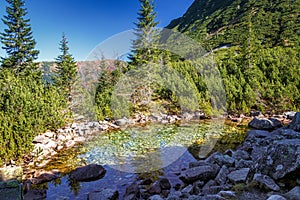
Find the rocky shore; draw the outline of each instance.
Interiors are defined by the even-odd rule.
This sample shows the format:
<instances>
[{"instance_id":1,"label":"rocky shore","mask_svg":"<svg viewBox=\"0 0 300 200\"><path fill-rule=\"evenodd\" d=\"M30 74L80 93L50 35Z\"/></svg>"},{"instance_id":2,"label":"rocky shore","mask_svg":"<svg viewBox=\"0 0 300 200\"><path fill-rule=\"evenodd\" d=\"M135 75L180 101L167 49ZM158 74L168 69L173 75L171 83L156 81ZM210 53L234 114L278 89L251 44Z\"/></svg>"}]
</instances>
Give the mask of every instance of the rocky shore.
<instances>
[{"instance_id":1,"label":"rocky shore","mask_svg":"<svg viewBox=\"0 0 300 200\"><path fill-rule=\"evenodd\" d=\"M126 189L126 195L120 196L118 191L112 188L104 188L101 190L91 192L86 199L90 200L99 199L201 199L267 199L271 200L292 199L300 199L300 117L300 113L292 113L294 116L289 118L294 120L287 126L283 127L281 116L274 118L261 118L255 117L248 125L255 129L248 132L244 142L235 150L228 150L224 153L215 152L208 157L199 161L191 163L188 169L183 169L178 176L182 182L181 184L172 185L168 179L162 177L158 180L143 180L137 181ZM125 118L113 121L91 122L80 122L71 124L69 127L52 132L47 132L39 136L34 139L34 149L30 160L28 160L27 166L31 166L40 167L46 165L49 160L60 151L72 147L76 144L83 142L89 139L95 134L132 125L139 125L152 122L167 123L174 123L181 120L194 120L206 118L201 112L194 113L186 113L179 117L174 115L152 115L148 117L139 114L132 119ZM46 194L42 191L30 190L30 185L51 181L59 177L59 172L36 172L29 177L25 171L27 181L23 186L25 193L25 199L43 199ZM76 181L87 180L94 180L105 176L105 171L102 166L86 166L80 169L76 169L71 175ZM2 176L2 181L11 179L8 177ZM5 189L5 185L2 185L0 190ZM14 190L19 191L19 186ZM282 118L286 120L287 116ZM10 171L14 172L15 168Z\"/></svg>"}]
</instances>

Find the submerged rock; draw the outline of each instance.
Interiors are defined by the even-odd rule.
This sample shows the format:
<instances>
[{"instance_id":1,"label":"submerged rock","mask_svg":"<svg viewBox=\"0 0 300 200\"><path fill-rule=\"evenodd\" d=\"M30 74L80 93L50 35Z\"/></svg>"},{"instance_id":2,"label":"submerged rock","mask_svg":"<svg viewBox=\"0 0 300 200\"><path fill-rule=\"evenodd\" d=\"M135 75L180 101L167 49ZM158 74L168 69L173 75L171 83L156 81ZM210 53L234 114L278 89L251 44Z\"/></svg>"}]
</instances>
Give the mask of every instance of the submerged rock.
<instances>
[{"instance_id":1,"label":"submerged rock","mask_svg":"<svg viewBox=\"0 0 300 200\"><path fill-rule=\"evenodd\" d=\"M119 192L117 190L113 189L102 189L104 190L96 191L92 192L88 194L88 200L117 200L119 197Z\"/></svg>"},{"instance_id":2,"label":"submerged rock","mask_svg":"<svg viewBox=\"0 0 300 200\"><path fill-rule=\"evenodd\" d=\"M70 178L76 181L91 181L96 180L101 178L105 175L106 171L101 165L91 164L92 165L83 166L85 167L80 167L76 169L71 173Z\"/></svg>"},{"instance_id":3,"label":"submerged rock","mask_svg":"<svg viewBox=\"0 0 300 200\"><path fill-rule=\"evenodd\" d=\"M0 182L0 199L3 200L22 200L22 184L21 184L17 181L10 181L6 182Z\"/></svg>"}]
</instances>

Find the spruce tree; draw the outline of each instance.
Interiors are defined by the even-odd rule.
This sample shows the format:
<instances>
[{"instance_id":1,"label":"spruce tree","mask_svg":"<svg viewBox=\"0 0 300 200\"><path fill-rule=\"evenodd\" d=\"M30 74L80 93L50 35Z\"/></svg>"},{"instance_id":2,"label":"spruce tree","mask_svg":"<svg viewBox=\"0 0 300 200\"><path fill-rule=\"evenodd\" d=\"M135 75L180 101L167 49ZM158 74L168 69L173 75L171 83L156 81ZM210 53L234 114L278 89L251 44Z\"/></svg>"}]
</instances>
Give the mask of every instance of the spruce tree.
<instances>
[{"instance_id":1,"label":"spruce tree","mask_svg":"<svg viewBox=\"0 0 300 200\"><path fill-rule=\"evenodd\" d=\"M1 58L2 62L2 66L5 68L10 68L17 72L25 71L23 70L27 69L31 69L35 66L33 62L37 58L39 51L35 49L36 42L33 38L29 19L25 19L28 9L24 8L25 4L24 0L6 0L9 5L6 8L7 15L2 20L7 27L4 31L0 36L3 48L9 57Z\"/></svg>"},{"instance_id":2,"label":"spruce tree","mask_svg":"<svg viewBox=\"0 0 300 200\"><path fill-rule=\"evenodd\" d=\"M59 51L60 50L61 51L61 55L59 55L56 59L57 68L56 69L57 75L55 78L54 83L64 91L65 91L68 97L69 98L70 98L71 92L75 83L77 79L77 65L74 59L70 53L69 52L68 42L66 37L63 33L62 38L62 39L59 45L60 45Z\"/></svg>"},{"instance_id":3,"label":"spruce tree","mask_svg":"<svg viewBox=\"0 0 300 200\"><path fill-rule=\"evenodd\" d=\"M135 67L139 65L145 64L149 62L155 62L157 59L157 53L159 33L156 27L159 23L155 21L156 16L156 12L154 12L154 4L152 0L139 0L140 4L141 4L141 8L138 13L138 21L139 22L135 23L136 27L135 32L136 38L133 42L133 49L131 55L129 55L130 65Z\"/></svg>"}]
</instances>

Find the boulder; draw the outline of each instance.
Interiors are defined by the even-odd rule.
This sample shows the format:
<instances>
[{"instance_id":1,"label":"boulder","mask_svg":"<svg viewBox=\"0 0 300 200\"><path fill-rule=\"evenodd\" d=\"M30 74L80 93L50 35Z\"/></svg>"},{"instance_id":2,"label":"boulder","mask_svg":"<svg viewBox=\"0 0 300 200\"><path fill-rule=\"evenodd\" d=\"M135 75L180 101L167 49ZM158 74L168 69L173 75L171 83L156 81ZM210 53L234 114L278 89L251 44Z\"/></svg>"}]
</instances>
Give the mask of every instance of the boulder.
<instances>
[{"instance_id":1,"label":"boulder","mask_svg":"<svg viewBox=\"0 0 300 200\"><path fill-rule=\"evenodd\" d=\"M229 172L228 168L224 165L220 170L215 179L218 184L220 185L224 185L227 179L227 174L228 176Z\"/></svg>"},{"instance_id":2,"label":"boulder","mask_svg":"<svg viewBox=\"0 0 300 200\"><path fill-rule=\"evenodd\" d=\"M260 174L255 174L253 180L255 182L259 184L261 188L268 190L277 191L281 190L280 189L280 188L275 182L273 179L266 175Z\"/></svg>"},{"instance_id":3,"label":"boulder","mask_svg":"<svg viewBox=\"0 0 300 200\"><path fill-rule=\"evenodd\" d=\"M285 200L287 199L279 195L272 195L266 200Z\"/></svg>"},{"instance_id":4,"label":"boulder","mask_svg":"<svg viewBox=\"0 0 300 200\"><path fill-rule=\"evenodd\" d=\"M155 195L153 196L152 196L148 199L151 200L163 200L163 198L159 195Z\"/></svg>"},{"instance_id":5,"label":"boulder","mask_svg":"<svg viewBox=\"0 0 300 200\"><path fill-rule=\"evenodd\" d=\"M162 190L161 186L160 185L159 181L157 181L153 183L150 187L148 191L150 194L160 194Z\"/></svg>"},{"instance_id":6,"label":"boulder","mask_svg":"<svg viewBox=\"0 0 300 200\"><path fill-rule=\"evenodd\" d=\"M14 180L15 181L0 182L0 199L3 200L22 200L22 183L21 185L18 181Z\"/></svg>"},{"instance_id":7,"label":"boulder","mask_svg":"<svg viewBox=\"0 0 300 200\"><path fill-rule=\"evenodd\" d=\"M96 180L101 178L105 175L106 171L101 165L91 164L83 167L80 167L76 169L71 173L70 178L76 181L91 181Z\"/></svg>"},{"instance_id":8,"label":"boulder","mask_svg":"<svg viewBox=\"0 0 300 200\"><path fill-rule=\"evenodd\" d=\"M260 119L256 117L249 123L249 127L252 128L262 130L273 130L282 127L282 123L278 119L272 118L267 119L265 118Z\"/></svg>"},{"instance_id":9,"label":"boulder","mask_svg":"<svg viewBox=\"0 0 300 200\"><path fill-rule=\"evenodd\" d=\"M263 152L261 152L262 156L258 163L258 170L259 170L264 174L268 175L272 178L276 180L280 179L284 177L288 174L292 172L296 171L300 169L300 139L282 139L284 140L280 140L273 142L273 144L268 146L268 148Z\"/></svg>"},{"instance_id":10,"label":"boulder","mask_svg":"<svg viewBox=\"0 0 300 200\"><path fill-rule=\"evenodd\" d=\"M285 197L290 200L300 200L300 186L297 186L295 187L291 190L285 194Z\"/></svg>"},{"instance_id":11,"label":"boulder","mask_svg":"<svg viewBox=\"0 0 300 200\"><path fill-rule=\"evenodd\" d=\"M123 119L119 119L115 121L115 124L118 126L126 126L124 125L128 124L128 119L126 118L121 118Z\"/></svg>"},{"instance_id":12,"label":"boulder","mask_svg":"<svg viewBox=\"0 0 300 200\"><path fill-rule=\"evenodd\" d=\"M133 183L129 186L126 188L126 190L125 194L123 198L125 200L132 200L139 199L140 193L139 188L136 182Z\"/></svg>"},{"instance_id":13,"label":"boulder","mask_svg":"<svg viewBox=\"0 0 300 200\"><path fill-rule=\"evenodd\" d=\"M290 112L285 112L284 114L286 118L292 120L296 114L297 113L292 111Z\"/></svg>"},{"instance_id":14,"label":"boulder","mask_svg":"<svg viewBox=\"0 0 300 200\"><path fill-rule=\"evenodd\" d=\"M293 118L292 122L289 124L288 128L293 129L295 131L296 131L300 132L300 112L297 112Z\"/></svg>"},{"instance_id":15,"label":"boulder","mask_svg":"<svg viewBox=\"0 0 300 200\"><path fill-rule=\"evenodd\" d=\"M233 171L229 174L228 175L229 180L233 183L235 184L240 183L245 183L247 180L249 175L250 169L251 168L244 168L237 170Z\"/></svg>"},{"instance_id":16,"label":"boulder","mask_svg":"<svg viewBox=\"0 0 300 200\"><path fill-rule=\"evenodd\" d=\"M0 168L0 182L5 181L13 180L17 180L21 181L22 179L23 174L23 170L21 166L8 166L6 167Z\"/></svg>"},{"instance_id":17,"label":"boulder","mask_svg":"<svg viewBox=\"0 0 300 200\"><path fill-rule=\"evenodd\" d=\"M210 165L206 165L204 166L200 166L188 169L182 172L182 174L180 178L185 182L192 182L197 180L206 181L207 181L211 179L215 178L218 172L215 168Z\"/></svg>"},{"instance_id":18,"label":"boulder","mask_svg":"<svg viewBox=\"0 0 300 200\"><path fill-rule=\"evenodd\" d=\"M88 194L88 200L117 200L119 197L119 192L117 190L111 189L102 189L104 190L96 191L92 192Z\"/></svg>"}]
</instances>

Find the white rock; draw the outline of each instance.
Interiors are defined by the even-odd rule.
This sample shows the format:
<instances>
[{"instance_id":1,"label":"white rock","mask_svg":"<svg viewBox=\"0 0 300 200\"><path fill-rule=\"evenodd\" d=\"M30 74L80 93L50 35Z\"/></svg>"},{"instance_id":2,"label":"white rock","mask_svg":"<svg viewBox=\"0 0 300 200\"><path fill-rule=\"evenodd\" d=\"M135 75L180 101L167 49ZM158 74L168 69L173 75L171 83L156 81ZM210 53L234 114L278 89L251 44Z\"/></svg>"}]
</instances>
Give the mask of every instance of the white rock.
<instances>
[{"instance_id":1,"label":"white rock","mask_svg":"<svg viewBox=\"0 0 300 200\"><path fill-rule=\"evenodd\" d=\"M54 137L54 133L50 131L49 131L44 134L44 135L49 138L53 138Z\"/></svg>"},{"instance_id":2,"label":"white rock","mask_svg":"<svg viewBox=\"0 0 300 200\"><path fill-rule=\"evenodd\" d=\"M71 140L69 142L68 140L65 144L66 147L68 148L72 147L76 144L75 141Z\"/></svg>"}]
</instances>

